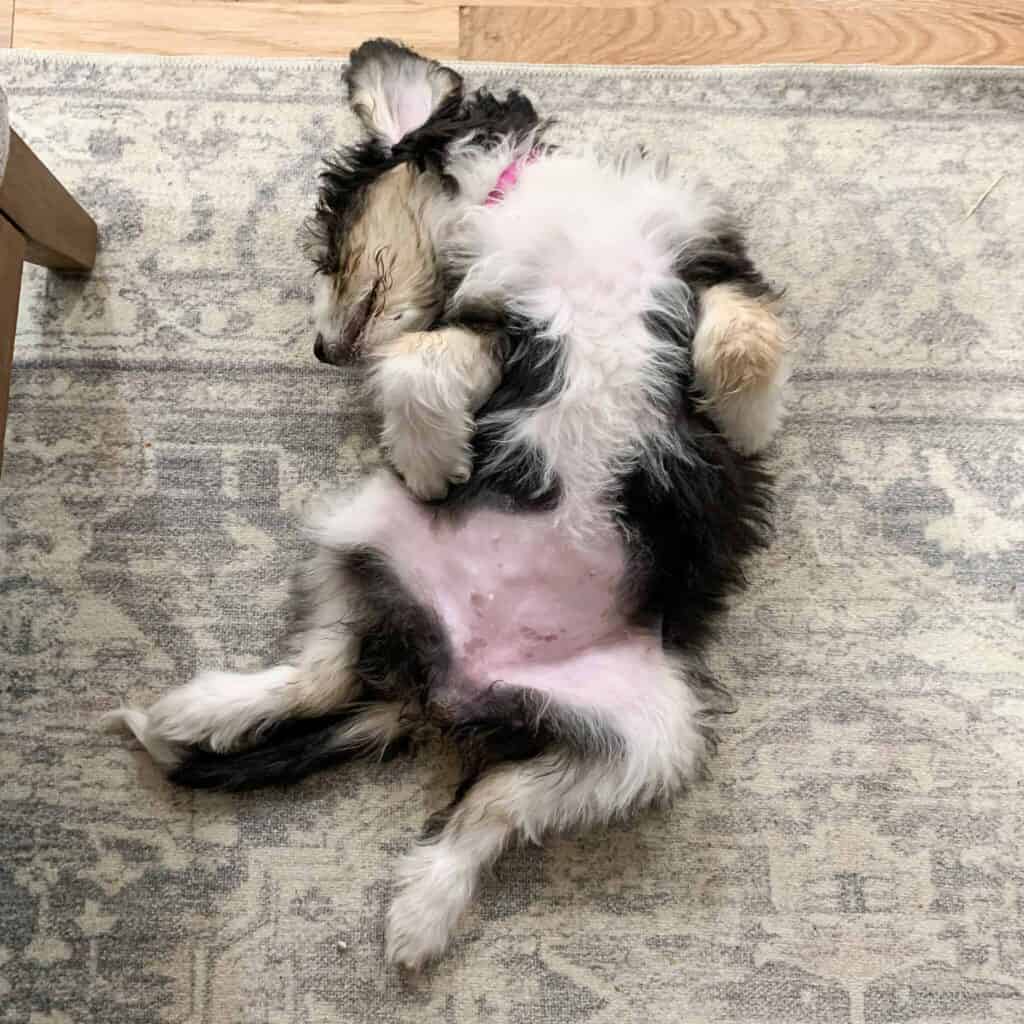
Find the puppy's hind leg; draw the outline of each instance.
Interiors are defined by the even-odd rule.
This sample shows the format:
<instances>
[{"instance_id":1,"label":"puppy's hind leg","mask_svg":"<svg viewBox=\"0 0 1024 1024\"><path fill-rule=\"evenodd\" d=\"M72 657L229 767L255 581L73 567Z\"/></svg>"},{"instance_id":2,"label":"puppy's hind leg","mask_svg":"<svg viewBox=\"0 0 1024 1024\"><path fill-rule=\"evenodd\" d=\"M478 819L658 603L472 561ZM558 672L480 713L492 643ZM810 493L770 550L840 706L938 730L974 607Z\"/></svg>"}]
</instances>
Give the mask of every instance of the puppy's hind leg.
<instances>
[{"instance_id":1,"label":"puppy's hind leg","mask_svg":"<svg viewBox=\"0 0 1024 1024\"><path fill-rule=\"evenodd\" d=\"M787 372L786 360L787 344L783 327L776 310L777 303L771 295L751 296L736 284L724 283L709 288L701 295L698 328L692 345L696 383L707 398L708 410L720 429L739 451L750 454L765 448L779 428L783 414L783 393Z\"/></svg>"},{"instance_id":2,"label":"puppy's hind leg","mask_svg":"<svg viewBox=\"0 0 1024 1024\"><path fill-rule=\"evenodd\" d=\"M443 824L406 856L398 865L398 892L389 911L386 938L387 956L390 961L416 969L442 952L457 921L472 900L480 873L517 838L536 843L547 833L600 824L678 792L695 774L708 749L700 719L703 705L690 684L689 665L666 655L658 667L627 646L610 660L602 671L632 679L642 673L652 680L647 700L632 708L595 710L561 708L540 690L533 692L544 699L542 719L553 738L546 750L528 759L498 763L484 771L441 817ZM598 685L593 667L588 663L581 676ZM560 672L571 671L572 661L564 663Z\"/></svg>"},{"instance_id":3,"label":"puppy's hind leg","mask_svg":"<svg viewBox=\"0 0 1024 1024\"><path fill-rule=\"evenodd\" d=\"M426 839L400 862L398 869L399 891L389 911L386 936L387 960L416 970L441 953L448 944L452 930L472 900L481 872L516 840L539 842L546 833L606 822L630 808L650 801L664 789L649 774L639 770L637 760L618 750L610 756L590 759L574 755L544 754L527 761L497 765L476 781L449 813L438 835Z\"/></svg>"},{"instance_id":4,"label":"puppy's hind leg","mask_svg":"<svg viewBox=\"0 0 1024 1024\"><path fill-rule=\"evenodd\" d=\"M455 925L472 900L481 871L493 862L517 836L536 841L553 826L579 820L584 814L584 773L581 765L566 766L553 757L539 757L523 763L502 765L490 770L472 786L449 814L437 837L427 838L400 862L398 870L399 891L388 913L386 951L388 960L416 970L445 950Z\"/></svg>"},{"instance_id":5,"label":"puppy's hind leg","mask_svg":"<svg viewBox=\"0 0 1024 1024\"><path fill-rule=\"evenodd\" d=\"M409 701L389 701L350 708L340 715L288 723L272 728L257 746L234 753L218 754L192 746L182 761L171 768L169 775L171 781L194 788L212 788L224 790L240 790L275 784L290 784L320 769L357 757L376 757L381 760L401 748L401 741L409 731L413 718L413 709Z\"/></svg>"},{"instance_id":6,"label":"puppy's hind leg","mask_svg":"<svg viewBox=\"0 0 1024 1024\"><path fill-rule=\"evenodd\" d=\"M355 666L359 641L348 626L350 619L348 581L338 567L336 555L325 549L317 555L309 569L311 611L307 629L300 637L296 662L249 673L206 671L162 697L145 712L130 708L121 708L105 716L106 726L128 728L156 761L169 768L179 763L189 747L199 746L222 754L257 742L263 732L285 719L314 717L331 713L353 700L357 693Z\"/></svg>"}]
</instances>

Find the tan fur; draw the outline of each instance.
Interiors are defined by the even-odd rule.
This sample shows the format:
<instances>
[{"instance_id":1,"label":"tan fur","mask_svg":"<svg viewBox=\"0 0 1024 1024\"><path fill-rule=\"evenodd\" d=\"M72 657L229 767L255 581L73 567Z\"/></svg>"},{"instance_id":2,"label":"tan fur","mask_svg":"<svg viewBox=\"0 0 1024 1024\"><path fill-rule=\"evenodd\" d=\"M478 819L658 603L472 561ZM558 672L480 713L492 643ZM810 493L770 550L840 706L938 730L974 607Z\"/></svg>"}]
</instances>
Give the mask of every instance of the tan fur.
<instances>
[{"instance_id":1,"label":"tan fur","mask_svg":"<svg viewBox=\"0 0 1024 1024\"><path fill-rule=\"evenodd\" d=\"M404 163L384 174L368 191L362 214L348 231L341 269L335 278L341 308L352 306L376 284L380 286L374 317L385 327L387 316L409 309L437 309L443 300L441 275L433 245L424 230L423 207L430 202L432 193L420 174Z\"/></svg>"},{"instance_id":2,"label":"tan fur","mask_svg":"<svg viewBox=\"0 0 1024 1024\"><path fill-rule=\"evenodd\" d=\"M702 296L699 321L693 348L695 381L706 397L708 412L733 444L741 451L753 453L765 448L778 429L783 412L783 387L786 377L787 338L777 312L778 302L770 298L753 299L733 285L723 284L712 287Z\"/></svg>"},{"instance_id":3,"label":"tan fur","mask_svg":"<svg viewBox=\"0 0 1024 1024\"><path fill-rule=\"evenodd\" d=\"M777 303L771 300L751 299L732 284L714 286L703 295L698 330L694 343L695 370L708 390L711 401L732 396L772 382L780 370L787 346L781 322L777 315Z\"/></svg>"},{"instance_id":4,"label":"tan fur","mask_svg":"<svg viewBox=\"0 0 1024 1024\"><path fill-rule=\"evenodd\" d=\"M383 359L401 355L419 355L437 367L438 372L449 374L463 382L469 393L484 401L496 385L497 368L493 336L459 327L447 327L432 331L408 332L394 341L383 344L375 350L374 355Z\"/></svg>"},{"instance_id":5,"label":"tan fur","mask_svg":"<svg viewBox=\"0 0 1024 1024\"><path fill-rule=\"evenodd\" d=\"M464 482L470 476L472 461L469 443L474 426L472 416L498 384L499 370L493 337L459 328L424 331L435 321L443 306L443 273L427 225L431 221L427 208L441 188L437 178L402 164L386 173L368 189L360 214L345 235L339 270L330 283L329 307L336 318L330 335L334 345L344 338L370 365L370 391L383 422L382 439L392 462L414 494L427 500L443 497L451 483Z\"/></svg>"}]
</instances>

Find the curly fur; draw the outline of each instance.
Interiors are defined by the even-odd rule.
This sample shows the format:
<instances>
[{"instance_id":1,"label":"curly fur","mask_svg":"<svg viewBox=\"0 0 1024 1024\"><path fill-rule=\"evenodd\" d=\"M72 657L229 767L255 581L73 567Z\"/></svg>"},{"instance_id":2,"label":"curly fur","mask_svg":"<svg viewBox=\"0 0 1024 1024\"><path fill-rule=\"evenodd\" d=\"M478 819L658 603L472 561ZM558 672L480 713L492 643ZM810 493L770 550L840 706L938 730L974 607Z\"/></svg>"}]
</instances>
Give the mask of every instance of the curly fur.
<instances>
[{"instance_id":1,"label":"curly fur","mask_svg":"<svg viewBox=\"0 0 1024 1024\"><path fill-rule=\"evenodd\" d=\"M114 713L181 784L235 788L289 780L357 754L383 756L423 722L443 730L463 752L466 773L450 807L430 820L423 842L402 859L387 928L387 956L415 968L443 950L485 867L513 842L617 818L684 790L714 746L708 722L718 687L700 653L727 595L742 585L744 560L768 538L771 481L756 455L778 427L786 360L772 290L753 265L737 227L701 187L675 179L668 164L638 149L617 157L555 151L544 142L544 127L525 96L464 95L457 74L392 43L377 40L355 51L346 80L369 137L326 165L316 219L318 357L330 362L364 358L393 459L408 488L384 471L352 497L330 504L309 529L317 550L305 573L306 613L292 663L254 674L206 673L142 711ZM519 160L518 182L498 204L483 204L503 168Z\"/></svg>"}]
</instances>

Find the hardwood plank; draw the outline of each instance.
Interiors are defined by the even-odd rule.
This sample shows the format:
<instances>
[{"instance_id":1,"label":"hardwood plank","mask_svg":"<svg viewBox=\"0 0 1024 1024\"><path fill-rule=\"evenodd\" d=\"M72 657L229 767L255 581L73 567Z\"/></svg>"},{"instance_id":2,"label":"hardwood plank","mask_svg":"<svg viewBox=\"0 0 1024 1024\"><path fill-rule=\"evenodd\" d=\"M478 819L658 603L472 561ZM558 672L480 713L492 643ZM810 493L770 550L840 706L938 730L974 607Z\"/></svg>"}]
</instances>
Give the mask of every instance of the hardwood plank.
<instances>
[{"instance_id":1,"label":"hardwood plank","mask_svg":"<svg viewBox=\"0 0 1024 1024\"><path fill-rule=\"evenodd\" d=\"M342 57L363 40L378 35L399 37L422 53L441 58L454 58L458 52L458 7L453 3L417 4L406 2L330 2L326 0L237 0L149 0L92 0L72 4L65 0L18 0L13 38L14 47L64 50L134 52L173 54Z\"/></svg>"},{"instance_id":2,"label":"hardwood plank","mask_svg":"<svg viewBox=\"0 0 1024 1024\"><path fill-rule=\"evenodd\" d=\"M4 437L8 410L8 403L15 334L25 245L24 237L0 214L0 470L2 470Z\"/></svg>"},{"instance_id":3,"label":"hardwood plank","mask_svg":"<svg viewBox=\"0 0 1024 1024\"><path fill-rule=\"evenodd\" d=\"M909 64L1024 64L1024 9L1019 3L947 3L826 3L816 0L760 3L753 1L723 3L677 1L668 6L650 7L462 7L460 56L466 59L552 63L659 64L740 64L794 62Z\"/></svg>"},{"instance_id":4,"label":"hardwood plank","mask_svg":"<svg viewBox=\"0 0 1024 1024\"><path fill-rule=\"evenodd\" d=\"M727 10L742 7L759 10L804 10L810 8L830 9L842 13L853 9L923 13L963 10L1000 12L997 17L1021 19L1024 15L1024 0L997 0L989 5L977 0L546 0L543 7L605 9L642 8L679 8L696 10L711 9ZM540 0L457 0L459 7L541 7ZM418 4L421 0L405 0L411 4ZM307 0L293 0L299 4Z\"/></svg>"},{"instance_id":5,"label":"hardwood plank","mask_svg":"<svg viewBox=\"0 0 1024 1024\"><path fill-rule=\"evenodd\" d=\"M7 168L0 186L0 213L19 229L26 239L25 259L54 269L87 270L94 264L97 240L97 227L91 218L17 134L12 130Z\"/></svg>"},{"instance_id":6,"label":"hardwood plank","mask_svg":"<svg viewBox=\"0 0 1024 1024\"><path fill-rule=\"evenodd\" d=\"M0 48L7 48L11 46L12 40L12 33L14 13L14 0L0 0Z\"/></svg>"}]
</instances>

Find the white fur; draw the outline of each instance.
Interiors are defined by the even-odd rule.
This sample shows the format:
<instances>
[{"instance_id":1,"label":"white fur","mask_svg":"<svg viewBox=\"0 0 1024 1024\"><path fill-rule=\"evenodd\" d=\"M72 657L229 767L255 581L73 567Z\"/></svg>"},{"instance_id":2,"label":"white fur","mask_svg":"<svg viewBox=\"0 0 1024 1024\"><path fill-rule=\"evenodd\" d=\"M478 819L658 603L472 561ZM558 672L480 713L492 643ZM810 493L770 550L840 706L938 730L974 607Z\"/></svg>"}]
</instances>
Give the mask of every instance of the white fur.
<instances>
[{"instance_id":1,"label":"white fur","mask_svg":"<svg viewBox=\"0 0 1024 1024\"><path fill-rule=\"evenodd\" d=\"M452 226L448 252L465 272L453 306L484 302L520 315L560 342L567 386L549 402L511 423L510 439L543 452L548 471L562 482L566 519L580 527L600 513L600 497L629 461L640 456L639 437L647 444L671 443L659 403L675 385L684 355L675 344L649 331L644 315L658 311L682 318L688 317L687 294L674 269L676 254L708 230L718 212L699 188L668 182L663 163L555 153L523 166L516 187L496 206L467 208ZM469 178L469 170L455 163L452 174Z\"/></svg>"},{"instance_id":2,"label":"white fur","mask_svg":"<svg viewBox=\"0 0 1024 1024\"><path fill-rule=\"evenodd\" d=\"M246 686L246 682L253 683L253 677L226 673L205 673L190 684L173 691L146 712L126 707L109 712L101 720L102 726L110 731L127 728L158 764L170 770L180 763L185 747L204 743L214 750L226 752L259 738L259 727L281 719L282 709L272 703L268 705L266 691L258 685ZM408 732L411 720L404 702L371 705L340 724L324 748L331 750L351 750L366 753L379 751L382 756L389 746ZM163 703L177 694L180 700L189 695L196 699L193 704ZM197 697L193 687L202 680L211 684L205 693ZM254 676L264 676L288 668L280 666ZM220 731L209 732L215 721L220 723ZM268 706L273 717L267 720Z\"/></svg>"},{"instance_id":3,"label":"white fur","mask_svg":"<svg viewBox=\"0 0 1024 1024\"><path fill-rule=\"evenodd\" d=\"M294 666L282 665L264 671L247 674L210 671L201 673L188 684L172 690L150 707L148 713L128 708L120 709L107 715L107 724L126 726L159 763L173 764L180 760L181 749L192 744L207 744L212 750L225 752L235 749L243 738L276 718L285 703L281 697L297 675Z\"/></svg>"},{"instance_id":4,"label":"white fur","mask_svg":"<svg viewBox=\"0 0 1024 1024\"><path fill-rule=\"evenodd\" d=\"M447 171L457 183L459 197L458 210L463 210L467 206L478 207L483 205L496 185L503 171L510 165L519 162L521 169L526 166L532 154L539 157L546 149L536 149L534 136L529 134L522 137L508 137L495 143L491 140L484 146L473 136L456 141L449 146ZM440 237L450 230L452 222L438 224L436 234ZM449 214L453 212L450 206L444 207L439 206L434 212L435 219L443 217L446 209Z\"/></svg>"},{"instance_id":5,"label":"white fur","mask_svg":"<svg viewBox=\"0 0 1024 1024\"><path fill-rule=\"evenodd\" d=\"M333 278L326 275L316 275L313 286L313 303L312 314L316 332L323 337L333 339L339 336L341 332L340 319L340 310L335 297Z\"/></svg>"},{"instance_id":6,"label":"white fur","mask_svg":"<svg viewBox=\"0 0 1024 1024\"><path fill-rule=\"evenodd\" d=\"M180 748L173 745L160 736L149 731L149 717L144 711L124 706L105 713L100 720L101 729L111 732L127 730L144 747L155 762L170 769L180 761Z\"/></svg>"},{"instance_id":7,"label":"white fur","mask_svg":"<svg viewBox=\"0 0 1024 1024\"><path fill-rule=\"evenodd\" d=\"M378 523L388 515L388 506L393 495L401 490L401 486L389 471L382 470L375 473L362 483L354 495L337 495L332 498L326 498L311 510L306 532L309 539L325 552L331 552L363 544L373 537ZM316 580L311 581L317 590L331 585L325 571L323 582Z\"/></svg>"},{"instance_id":8,"label":"white fur","mask_svg":"<svg viewBox=\"0 0 1024 1024\"><path fill-rule=\"evenodd\" d=\"M540 452L550 480L558 476L565 499L562 510L573 529L584 530L601 518L598 496L607 492L609 482L641 456L656 468L659 446L675 444L669 431L661 430L660 402L676 384L685 355L677 345L649 331L645 318L650 313L677 320L684 331L691 326L691 293L676 271L678 258L712 232L723 214L700 184L673 179L667 159L644 159L637 150L613 156L536 150L530 137L483 148L472 139L453 145L447 169L460 186L457 200L425 192L418 204L425 236L464 277L449 305L450 313L481 304L519 315L559 342L568 387L550 402L506 425L510 453L523 444ZM375 327L374 354L386 356L374 369L375 399L385 415L385 435L396 465L419 497L439 498L467 473L466 449L474 405L460 403L473 373L488 380L483 395L496 384L491 364L475 370L467 363L447 372L405 351L390 356L388 344L402 330L419 330L423 319L394 327L390 321ZM746 298L727 285L709 290L720 298L703 308L693 344L698 384L708 386L708 408L719 427L740 450L753 453L765 447L782 423L785 376L781 327L770 305ZM758 385L739 392L715 392L699 357L731 329L737 342L773 332L778 336L780 363ZM503 170L518 161L519 179L498 204L483 203ZM322 333L338 329L328 287L318 286L316 309Z\"/></svg>"},{"instance_id":9,"label":"white fur","mask_svg":"<svg viewBox=\"0 0 1024 1024\"><path fill-rule=\"evenodd\" d=\"M459 83L456 73L434 61L429 61L395 49L380 54L377 59L363 62L356 71L350 71L350 104L369 130L384 142L393 146L411 131L423 124L433 111Z\"/></svg>"},{"instance_id":10,"label":"white fur","mask_svg":"<svg viewBox=\"0 0 1024 1024\"><path fill-rule=\"evenodd\" d=\"M710 413L723 434L743 453L752 454L762 451L774 437L781 425L785 412L783 385L789 368L783 364L776 379L759 388L749 390L740 394L722 396L709 406Z\"/></svg>"}]
</instances>

